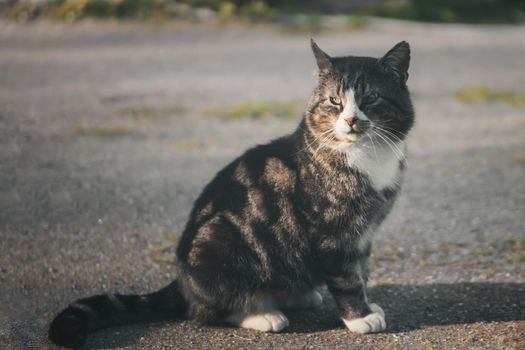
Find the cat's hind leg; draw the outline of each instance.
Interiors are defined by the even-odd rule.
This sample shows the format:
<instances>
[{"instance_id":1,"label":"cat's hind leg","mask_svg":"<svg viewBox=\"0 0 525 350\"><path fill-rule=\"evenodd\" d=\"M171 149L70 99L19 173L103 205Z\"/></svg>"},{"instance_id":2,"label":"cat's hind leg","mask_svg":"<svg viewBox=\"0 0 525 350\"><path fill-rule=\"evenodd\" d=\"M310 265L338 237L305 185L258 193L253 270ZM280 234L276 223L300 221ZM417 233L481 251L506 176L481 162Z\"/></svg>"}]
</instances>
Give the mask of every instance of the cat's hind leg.
<instances>
[{"instance_id":1,"label":"cat's hind leg","mask_svg":"<svg viewBox=\"0 0 525 350\"><path fill-rule=\"evenodd\" d=\"M288 326L289 322L286 316L280 311L276 309L272 310L269 310L265 312L243 313L236 313L231 315L226 318L226 322L242 328L252 329L264 332L279 332Z\"/></svg>"}]
</instances>

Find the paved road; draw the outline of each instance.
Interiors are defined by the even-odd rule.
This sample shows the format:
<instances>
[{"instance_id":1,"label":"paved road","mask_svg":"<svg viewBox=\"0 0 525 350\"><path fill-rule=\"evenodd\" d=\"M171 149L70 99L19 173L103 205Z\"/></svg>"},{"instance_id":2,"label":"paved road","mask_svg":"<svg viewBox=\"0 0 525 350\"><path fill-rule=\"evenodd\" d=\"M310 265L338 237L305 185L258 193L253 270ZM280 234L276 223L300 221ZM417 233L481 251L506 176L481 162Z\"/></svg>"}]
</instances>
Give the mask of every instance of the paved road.
<instances>
[{"instance_id":1,"label":"paved road","mask_svg":"<svg viewBox=\"0 0 525 350\"><path fill-rule=\"evenodd\" d=\"M242 118L228 121L212 116L208 109L254 101L304 101L312 89L314 64L308 45L308 35L286 35L270 29L192 27L171 24L159 27L87 22L72 26L44 23L22 26L0 23L0 339L3 349L54 348L45 338L46 327L55 312L76 298L105 291L146 292L164 285L174 276L174 267L166 261L165 246L174 242L199 191L218 169L246 148L293 130L299 118L251 120ZM417 113L417 124L410 138L410 165L402 196L376 238L371 279L371 298L383 306L387 314L388 332L363 336L347 333L337 320L332 301L328 300L324 309L290 314L292 326L284 334L265 334L229 328L203 328L190 321L168 324L141 325L99 332L89 339L89 348L125 347L147 349L283 348L382 349L516 348L525 346L525 214L525 108L499 103L464 106L452 97L457 89L474 86L525 91L523 60L525 56L525 27L429 26L380 21L361 31L315 35L320 46L331 54L380 55L399 40L409 40L413 49L410 84Z\"/></svg>"}]
</instances>

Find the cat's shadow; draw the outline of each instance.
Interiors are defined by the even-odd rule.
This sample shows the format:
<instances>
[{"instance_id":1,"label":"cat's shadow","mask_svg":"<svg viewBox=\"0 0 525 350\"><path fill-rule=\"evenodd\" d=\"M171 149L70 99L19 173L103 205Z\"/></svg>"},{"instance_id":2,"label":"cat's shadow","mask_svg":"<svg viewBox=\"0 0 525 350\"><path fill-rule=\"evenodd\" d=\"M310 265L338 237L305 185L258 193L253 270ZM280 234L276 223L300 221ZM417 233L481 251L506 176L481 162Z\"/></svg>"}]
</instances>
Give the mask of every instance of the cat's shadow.
<instances>
[{"instance_id":1,"label":"cat's shadow","mask_svg":"<svg viewBox=\"0 0 525 350\"><path fill-rule=\"evenodd\" d=\"M525 284L521 283L457 283L453 284L403 285L390 284L378 286L370 289L369 300L378 304L384 309L388 326L386 332L393 333L404 332L428 326L460 324L466 324L478 322L505 321L525 320ZM291 326L287 332L310 332L341 328L342 324L338 321L335 306L331 298L327 298L325 308L319 313L311 312L307 314L313 317L313 322L300 321L308 318L304 312L290 315Z\"/></svg>"},{"instance_id":2,"label":"cat's shadow","mask_svg":"<svg viewBox=\"0 0 525 350\"><path fill-rule=\"evenodd\" d=\"M525 283L456 283L454 284L402 285L390 284L371 288L369 295L371 301L377 303L383 307L388 325L387 332L392 333L405 332L429 326L441 325L464 324L479 322L508 321L525 320ZM282 333L300 333L321 332L334 329L343 328L338 316L333 299L325 294L325 302L322 308L302 311L285 311L290 320L290 326ZM104 348L133 346L140 342L140 338L155 330L165 326L165 322L155 324L127 326L97 332L98 336L92 335L88 341L87 348L97 349ZM201 327L193 323L186 321L184 326L189 332ZM228 334L236 331L228 328ZM201 328L199 336L204 335Z\"/></svg>"}]
</instances>

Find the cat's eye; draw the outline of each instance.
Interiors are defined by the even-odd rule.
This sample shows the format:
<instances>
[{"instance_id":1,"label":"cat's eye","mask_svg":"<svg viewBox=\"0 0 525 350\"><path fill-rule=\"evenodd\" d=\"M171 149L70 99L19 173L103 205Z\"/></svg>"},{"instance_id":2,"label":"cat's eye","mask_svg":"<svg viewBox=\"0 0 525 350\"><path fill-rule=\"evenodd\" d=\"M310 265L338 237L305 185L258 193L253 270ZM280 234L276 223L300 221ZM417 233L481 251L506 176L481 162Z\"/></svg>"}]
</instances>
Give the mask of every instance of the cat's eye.
<instances>
[{"instance_id":1,"label":"cat's eye","mask_svg":"<svg viewBox=\"0 0 525 350\"><path fill-rule=\"evenodd\" d=\"M331 96L330 98L330 102L334 105L342 106L342 102L340 98L336 96Z\"/></svg>"},{"instance_id":2,"label":"cat's eye","mask_svg":"<svg viewBox=\"0 0 525 350\"><path fill-rule=\"evenodd\" d=\"M364 97L363 102L366 104L370 104L374 102L379 98L379 94L375 92L372 92Z\"/></svg>"}]
</instances>

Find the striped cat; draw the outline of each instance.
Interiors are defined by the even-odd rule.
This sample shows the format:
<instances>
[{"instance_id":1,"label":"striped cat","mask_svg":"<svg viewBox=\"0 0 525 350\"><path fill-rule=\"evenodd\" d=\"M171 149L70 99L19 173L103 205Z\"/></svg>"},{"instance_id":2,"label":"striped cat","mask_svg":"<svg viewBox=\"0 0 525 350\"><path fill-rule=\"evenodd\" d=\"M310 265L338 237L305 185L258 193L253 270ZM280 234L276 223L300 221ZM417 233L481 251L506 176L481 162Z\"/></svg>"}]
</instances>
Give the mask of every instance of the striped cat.
<instances>
[{"instance_id":1,"label":"striped cat","mask_svg":"<svg viewBox=\"0 0 525 350\"><path fill-rule=\"evenodd\" d=\"M363 333L383 331L386 326L384 312L378 305L369 302L366 291L367 267L373 233L388 214L398 193L405 166L405 138L414 121L414 113L406 85L410 56L409 44L401 41L381 58L348 56L331 58L312 41L311 45L318 65L317 84L309 100L304 117L294 133L249 150L221 170L205 188L196 201L176 251L178 277L167 287L148 295L98 295L76 301L56 316L48 330L51 341L66 347L81 347L89 333L98 329L135 322L162 319L193 318L205 324L226 324L268 332L278 332L290 324L282 309L321 306L323 299L317 288L326 286L338 305L341 319L350 331Z\"/></svg>"}]
</instances>

